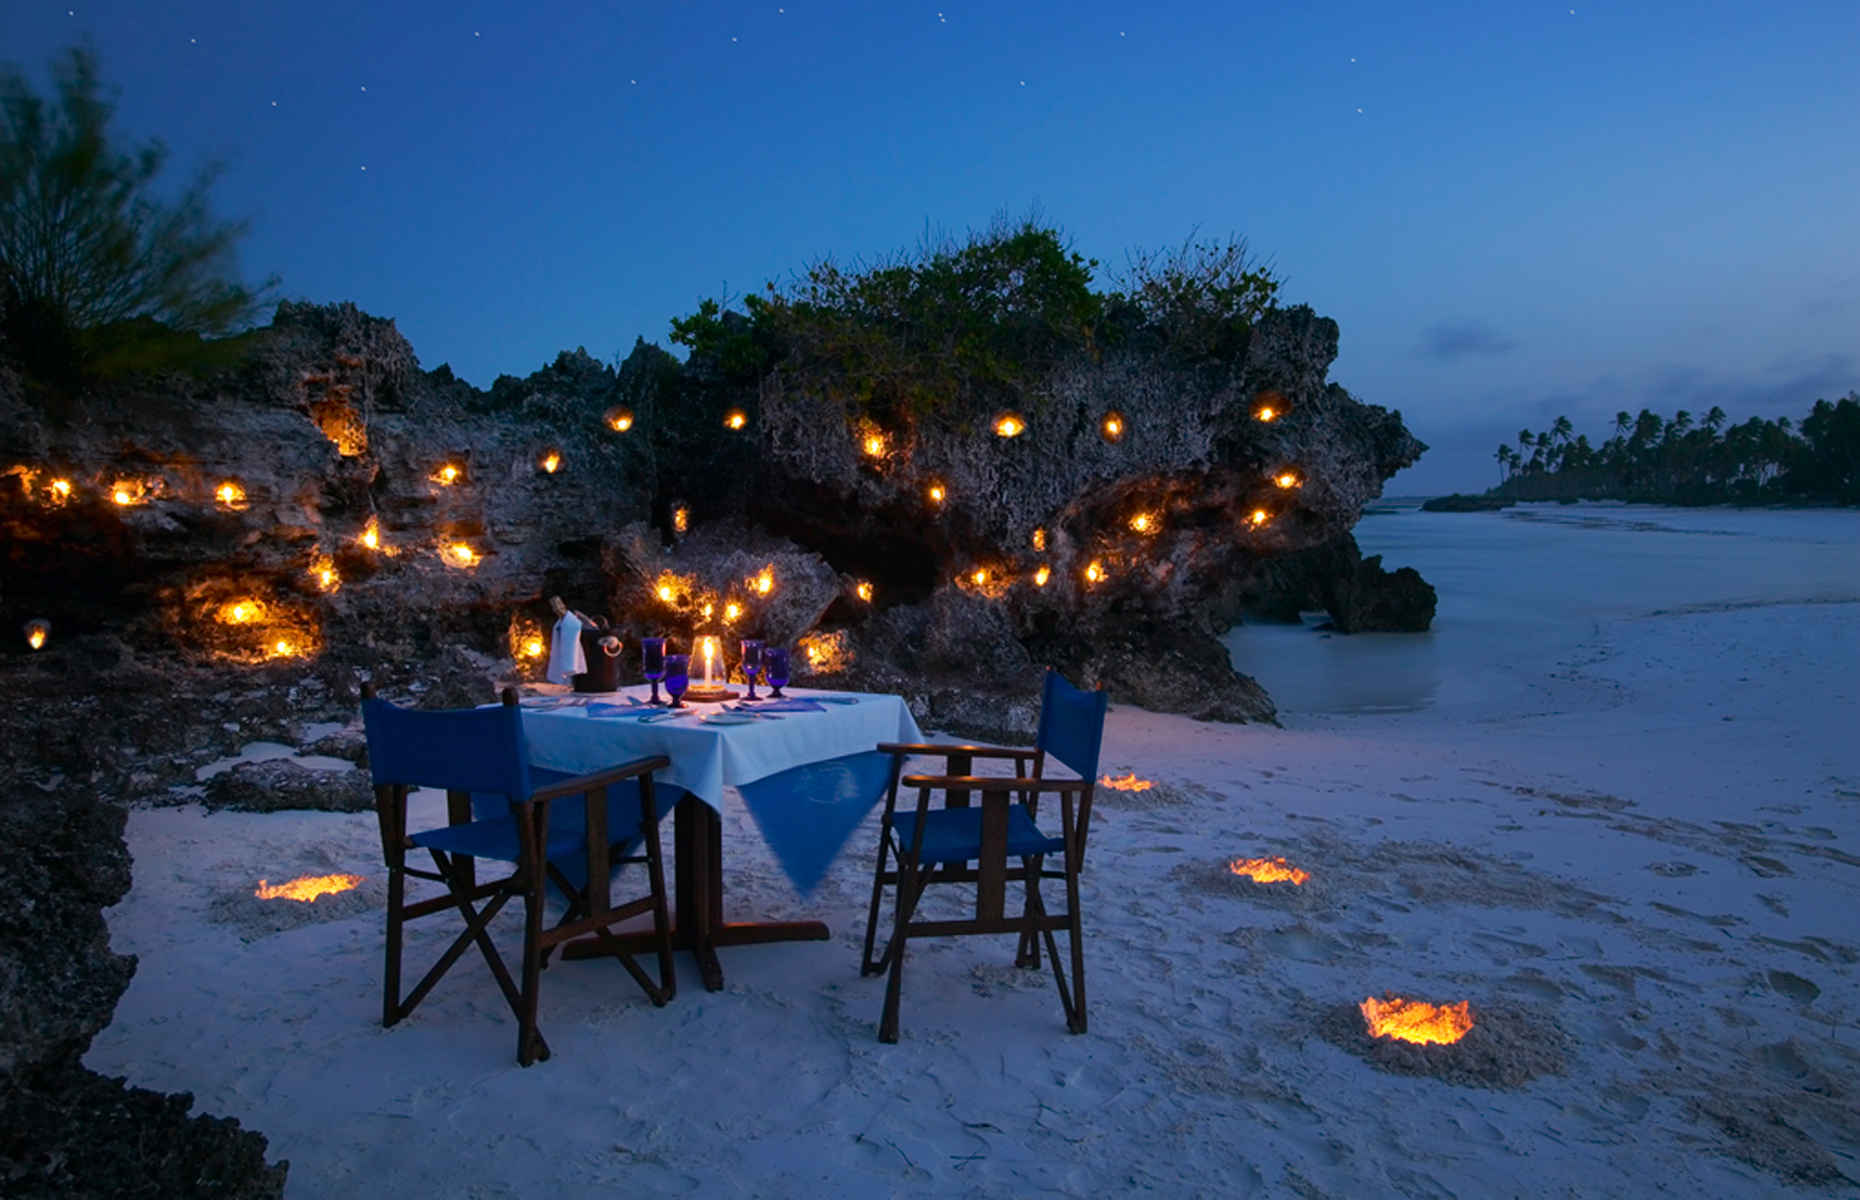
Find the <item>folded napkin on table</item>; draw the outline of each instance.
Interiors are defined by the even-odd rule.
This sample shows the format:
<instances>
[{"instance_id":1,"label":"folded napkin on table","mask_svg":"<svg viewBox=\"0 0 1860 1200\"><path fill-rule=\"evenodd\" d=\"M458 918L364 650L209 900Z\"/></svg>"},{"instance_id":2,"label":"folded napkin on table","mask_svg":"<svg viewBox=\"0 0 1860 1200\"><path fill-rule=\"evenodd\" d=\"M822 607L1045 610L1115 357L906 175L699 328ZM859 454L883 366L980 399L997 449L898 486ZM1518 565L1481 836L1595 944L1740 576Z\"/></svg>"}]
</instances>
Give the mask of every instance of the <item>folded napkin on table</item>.
<instances>
[{"instance_id":1,"label":"folded napkin on table","mask_svg":"<svg viewBox=\"0 0 1860 1200\"><path fill-rule=\"evenodd\" d=\"M740 706L740 711L752 713L813 712L825 711L823 706L811 699L797 698L783 698L778 700L760 701L753 704L744 704Z\"/></svg>"},{"instance_id":2,"label":"folded napkin on table","mask_svg":"<svg viewBox=\"0 0 1860 1200\"><path fill-rule=\"evenodd\" d=\"M636 701L630 704L592 703L587 706L589 717L596 718L641 717L660 710Z\"/></svg>"}]
</instances>

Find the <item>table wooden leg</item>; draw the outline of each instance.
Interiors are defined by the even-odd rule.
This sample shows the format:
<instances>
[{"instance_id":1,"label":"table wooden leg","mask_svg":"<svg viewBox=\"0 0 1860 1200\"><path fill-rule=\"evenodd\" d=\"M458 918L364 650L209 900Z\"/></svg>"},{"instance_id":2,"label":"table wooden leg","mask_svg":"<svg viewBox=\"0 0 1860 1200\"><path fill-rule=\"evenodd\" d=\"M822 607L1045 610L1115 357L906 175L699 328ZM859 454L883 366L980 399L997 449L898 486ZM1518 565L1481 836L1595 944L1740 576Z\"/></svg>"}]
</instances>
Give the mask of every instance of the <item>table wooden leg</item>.
<instances>
[{"instance_id":1,"label":"table wooden leg","mask_svg":"<svg viewBox=\"0 0 1860 1200\"><path fill-rule=\"evenodd\" d=\"M816 921L764 922L727 922L723 917L721 817L696 797L687 796L679 802L674 815L674 948L692 951L707 991L720 991L725 983L716 947L808 940L825 941L831 936L826 924ZM565 959L588 959L611 953L593 938L566 943L561 950ZM630 953L651 952L655 947L649 932L616 933L613 938Z\"/></svg>"}]
</instances>

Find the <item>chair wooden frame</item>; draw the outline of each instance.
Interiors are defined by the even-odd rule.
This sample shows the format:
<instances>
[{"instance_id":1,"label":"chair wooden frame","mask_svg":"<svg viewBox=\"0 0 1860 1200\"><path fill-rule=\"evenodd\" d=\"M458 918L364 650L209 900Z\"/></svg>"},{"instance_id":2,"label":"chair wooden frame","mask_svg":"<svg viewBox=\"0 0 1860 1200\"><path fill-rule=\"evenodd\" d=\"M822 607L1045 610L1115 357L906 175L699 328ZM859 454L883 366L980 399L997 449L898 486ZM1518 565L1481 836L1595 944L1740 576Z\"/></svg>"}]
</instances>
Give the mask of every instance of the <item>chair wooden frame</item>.
<instances>
[{"instance_id":1,"label":"chair wooden frame","mask_svg":"<svg viewBox=\"0 0 1860 1200\"><path fill-rule=\"evenodd\" d=\"M861 965L862 976L889 971L879 1041L897 1042L904 950L909 937L1018 933L1016 966L1038 969L1043 939L1070 1032L1087 1032L1086 999L1079 881L1091 811L1094 780L1044 778L1045 751L982 745L884 743L877 749L895 756L884 809ZM980 801L981 856L973 860L919 865L932 791L943 791L947 808L967 808L975 795ZM1061 870L1047 868L1045 854L1021 856L1017 872L1007 864L1010 805L1017 800L1036 818L1040 796L1058 795L1062 830ZM966 920L914 921L916 907L929 885L964 882L975 885L975 916ZM899 787L918 790L911 843L905 846L894 827ZM896 889L891 935L882 952L873 957L883 891L888 884ZM946 769L941 775L902 774L904 759L914 755L943 755ZM1041 880L1063 881L1068 904L1064 913L1049 913L1040 892ZM1011 777L975 776L975 759L1011 760L1017 773ZM1026 885L1021 915L1006 914L1006 892L1014 875ZM1071 977L1069 982L1053 934L1062 928L1068 932Z\"/></svg>"},{"instance_id":2,"label":"chair wooden frame","mask_svg":"<svg viewBox=\"0 0 1860 1200\"><path fill-rule=\"evenodd\" d=\"M484 883L476 882L476 858L428 847L437 871L409 866L406 852L415 848L406 831L408 783L377 784L374 791L388 878L383 1026L392 1026L410 1014L471 944L476 943L518 1021L518 1062L526 1067L551 1055L537 1024L540 973L559 944L590 936L616 958L657 1007L674 997L676 985L653 774L671 765L666 756L655 756L538 787L511 807L518 836L519 859L510 875ZM454 909L464 918L466 928L403 999L400 993L404 923ZM546 857L551 802L579 795L585 804L587 885L577 888ZM629 837L614 838L607 827L607 788L631 779L639 780L642 854L621 855ZM512 898L523 900L525 929L519 988L485 930L501 909ZM658 958L658 981L649 978L610 927L648 912L652 914L654 947ZM643 862L649 875L650 894L615 905L610 892L614 867ZM447 790L448 825L473 822L470 791ZM442 883L449 894L409 904L404 897L407 877ZM562 919L545 929L546 882L553 881L570 901ZM503 704L517 705L515 690L505 689ZM373 699L372 688L363 688L364 699Z\"/></svg>"}]
</instances>

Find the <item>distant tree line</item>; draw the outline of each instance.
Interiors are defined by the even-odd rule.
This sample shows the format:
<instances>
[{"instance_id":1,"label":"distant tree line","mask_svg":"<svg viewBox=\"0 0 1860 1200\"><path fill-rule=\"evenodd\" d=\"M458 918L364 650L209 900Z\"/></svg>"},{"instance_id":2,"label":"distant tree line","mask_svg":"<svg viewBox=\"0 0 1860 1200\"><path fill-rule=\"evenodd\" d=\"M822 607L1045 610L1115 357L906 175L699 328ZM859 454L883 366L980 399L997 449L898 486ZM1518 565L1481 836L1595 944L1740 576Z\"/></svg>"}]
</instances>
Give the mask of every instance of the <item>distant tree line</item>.
<instances>
[{"instance_id":1,"label":"distant tree line","mask_svg":"<svg viewBox=\"0 0 1860 1200\"><path fill-rule=\"evenodd\" d=\"M1716 405L1697 421L1689 411L1677 410L1669 420L1644 408L1636 415L1616 413L1611 436L1597 446L1585 435L1575 435L1572 421L1560 415L1545 432L1520 431L1515 444L1502 443L1495 453L1503 481L1487 495L1509 500L1604 499L1690 504L1735 502L1860 503L1860 391L1833 402L1818 400L1798 425L1786 417L1771 421L1755 417L1734 426Z\"/></svg>"}]
</instances>

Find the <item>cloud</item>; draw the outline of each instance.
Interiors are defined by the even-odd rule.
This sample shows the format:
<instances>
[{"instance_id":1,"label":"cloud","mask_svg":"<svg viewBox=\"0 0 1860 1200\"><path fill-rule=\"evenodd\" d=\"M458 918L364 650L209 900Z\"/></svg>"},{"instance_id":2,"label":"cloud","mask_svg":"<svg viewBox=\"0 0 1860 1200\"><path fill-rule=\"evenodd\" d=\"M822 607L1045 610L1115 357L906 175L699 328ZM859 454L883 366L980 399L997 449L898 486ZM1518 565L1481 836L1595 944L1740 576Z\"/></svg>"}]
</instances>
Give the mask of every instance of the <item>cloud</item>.
<instances>
[{"instance_id":1,"label":"cloud","mask_svg":"<svg viewBox=\"0 0 1860 1200\"><path fill-rule=\"evenodd\" d=\"M1438 322L1425 331L1418 352L1424 357L1437 361L1450 361L1473 356L1499 356L1511 352L1516 346L1515 341L1481 321Z\"/></svg>"}]
</instances>

